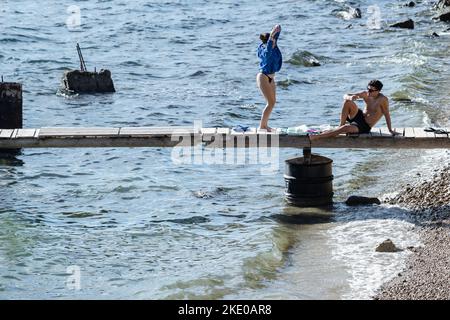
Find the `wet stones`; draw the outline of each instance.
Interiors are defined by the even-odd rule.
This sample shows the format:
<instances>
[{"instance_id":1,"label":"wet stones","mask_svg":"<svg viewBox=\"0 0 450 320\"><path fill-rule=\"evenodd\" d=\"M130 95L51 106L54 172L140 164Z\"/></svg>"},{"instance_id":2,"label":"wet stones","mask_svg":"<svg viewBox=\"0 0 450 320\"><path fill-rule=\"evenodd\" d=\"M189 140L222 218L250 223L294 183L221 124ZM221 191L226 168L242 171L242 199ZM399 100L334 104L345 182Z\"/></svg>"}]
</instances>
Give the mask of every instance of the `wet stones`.
<instances>
[{"instance_id":1,"label":"wet stones","mask_svg":"<svg viewBox=\"0 0 450 320\"><path fill-rule=\"evenodd\" d=\"M384 241L374 250L377 252L385 252L383 253L392 252L397 252L402 250L398 248L397 248L393 242L389 239L388 239Z\"/></svg>"},{"instance_id":2,"label":"wet stones","mask_svg":"<svg viewBox=\"0 0 450 320\"><path fill-rule=\"evenodd\" d=\"M401 28L410 29L414 29L414 21L412 19L408 19L408 20L401 22L400 22L390 25L390 27Z\"/></svg>"},{"instance_id":3,"label":"wet stones","mask_svg":"<svg viewBox=\"0 0 450 320\"><path fill-rule=\"evenodd\" d=\"M440 9L444 9L446 7L450 6L450 0L440 0L435 4L436 8Z\"/></svg>"},{"instance_id":4,"label":"wet stones","mask_svg":"<svg viewBox=\"0 0 450 320\"><path fill-rule=\"evenodd\" d=\"M448 22L450 21L450 12L447 12L447 13L441 15L437 18L441 21Z\"/></svg>"},{"instance_id":5,"label":"wet stones","mask_svg":"<svg viewBox=\"0 0 450 320\"><path fill-rule=\"evenodd\" d=\"M110 93L115 92L114 86L110 71L105 69L101 69L100 72L92 72L75 70L67 71L64 74L62 80L62 85L65 90L77 93Z\"/></svg>"},{"instance_id":6,"label":"wet stones","mask_svg":"<svg viewBox=\"0 0 450 320\"><path fill-rule=\"evenodd\" d=\"M346 205L351 206L366 205L370 205L374 204L379 205L381 204L381 202L378 198L370 197L355 196L351 196L345 201Z\"/></svg>"}]
</instances>

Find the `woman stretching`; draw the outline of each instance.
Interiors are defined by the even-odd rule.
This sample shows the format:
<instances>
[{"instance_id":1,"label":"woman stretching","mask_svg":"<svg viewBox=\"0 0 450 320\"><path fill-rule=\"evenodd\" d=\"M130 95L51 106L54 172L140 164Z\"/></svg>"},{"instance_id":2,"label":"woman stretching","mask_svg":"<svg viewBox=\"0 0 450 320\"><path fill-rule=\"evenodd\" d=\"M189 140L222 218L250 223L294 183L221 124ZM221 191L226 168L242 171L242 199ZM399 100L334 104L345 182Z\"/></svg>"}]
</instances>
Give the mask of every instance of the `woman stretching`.
<instances>
[{"instance_id":1,"label":"woman stretching","mask_svg":"<svg viewBox=\"0 0 450 320\"><path fill-rule=\"evenodd\" d=\"M281 29L280 25L275 25L270 34L268 33L264 33L260 35L261 43L258 48L258 56L260 60L260 72L258 73L256 78L257 84L266 101L266 106L262 114L259 128L271 131L271 129L268 125L269 117L276 102L276 92L275 73L281 69L282 63L282 55L277 45L277 42Z\"/></svg>"}]
</instances>

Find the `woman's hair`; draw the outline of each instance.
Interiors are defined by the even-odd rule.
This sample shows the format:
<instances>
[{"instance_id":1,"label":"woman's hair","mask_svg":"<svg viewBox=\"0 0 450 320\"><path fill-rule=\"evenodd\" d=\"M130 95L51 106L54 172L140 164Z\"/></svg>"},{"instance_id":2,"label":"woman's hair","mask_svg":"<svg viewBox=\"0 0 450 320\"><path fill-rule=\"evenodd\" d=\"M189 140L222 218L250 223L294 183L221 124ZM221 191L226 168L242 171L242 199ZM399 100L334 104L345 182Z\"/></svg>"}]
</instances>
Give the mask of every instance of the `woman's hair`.
<instances>
[{"instance_id":1,"label":"woman's hair","mask_svg":"<svg viewBox=\"0 0 450 320\"><path fill-rule=\"evenodd\" d=\"M265 45L269 39L270 35L269 33L264 33L260 34L260 39Z\"/></svg>"}]
</instances>

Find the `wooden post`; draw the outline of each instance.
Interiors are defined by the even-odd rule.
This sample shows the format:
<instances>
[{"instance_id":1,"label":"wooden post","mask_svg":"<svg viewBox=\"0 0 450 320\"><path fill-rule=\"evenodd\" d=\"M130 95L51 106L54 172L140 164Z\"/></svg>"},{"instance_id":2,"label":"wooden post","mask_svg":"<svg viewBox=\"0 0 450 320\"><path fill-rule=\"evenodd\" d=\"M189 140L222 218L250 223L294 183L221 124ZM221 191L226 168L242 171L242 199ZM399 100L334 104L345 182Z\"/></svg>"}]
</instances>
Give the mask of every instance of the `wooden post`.
<instances>
[{"instance_id":1,"label":"wooden post","mask_svg":"<svg viewBox=\"0 0 450 320\"><path fill-rule=\"evenodd\" d=\"M2 82L0 85L0 129L13 129L22 128L23 124L22 107L22 85L19 83L6 83Z\"/></svg>"},{"instance_id":2,"label":"wooden post","mask_svg":"<svg viewBox=\"0 0 450 320\"><path fill-rule=\"evenodd\" d=\"M0 129L18 129L23 127L23 120L22 109L23 102L22 95L22 85L19 83L7 83L2 81L0 84ZM8 158L19 154L21 149L4 149L0 151L0 156Z\"/></svg>"}]
</instances>

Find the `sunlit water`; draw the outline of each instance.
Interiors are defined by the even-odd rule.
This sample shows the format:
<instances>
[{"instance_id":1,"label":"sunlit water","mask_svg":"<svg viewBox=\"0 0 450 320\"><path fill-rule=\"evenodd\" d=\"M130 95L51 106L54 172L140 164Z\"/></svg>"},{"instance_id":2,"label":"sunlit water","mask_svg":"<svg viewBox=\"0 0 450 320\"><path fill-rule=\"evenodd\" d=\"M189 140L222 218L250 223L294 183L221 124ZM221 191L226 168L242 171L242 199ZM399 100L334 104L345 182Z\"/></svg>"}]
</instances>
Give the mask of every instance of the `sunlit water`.
<instances>
[{"instance_id":1,"label":"sunlit water","mask_svg":"<svg viewBox=\"0 0 450 320\"><path fill-rule=\"evenodd\" d=\"M420 244L407 210L388 206L351 208L341 204L350 194L381 196L398 191L404 183L433 172L434 167L449 160L447 153L439 151L348 150L315 150L333 159L335 203L332 209L314 211L289 207L284 200L284 160L301 153L293 148L280 150L277 173L262 175L263 164L174 164L171 149L25 149L21 155L0 161L0 298L82 298L165 299L169 298L240 299L368 299L382 282L389 280L402 269L408 250L392 254L375 253L375 247L389 237L402 249ZM343 93L363 90L370 79L381 78L390 101L394 127L445 125L448 120L448 58L448 25L432 21L431 1L423 1L413 8L402 7L402 2L381 0L374 9L372 1L210 1L79 1L81 26L68 29L68 7L58 2L0 1L0 71L6 81L18 81L24 84L24 127L66 126L147 126L192 125L198 119L206 126L257 125L264 104L256 85L258 35L280 22L283 29L279 44L286 62L278 76L278 101L271 118L272 127L337 124ZM111 68L117 93L106 95L84 95L67 98L57 93L61 76L65 69L78 68L75 42L81 43L88 69ZM416 22L416 30L388 29L388 24L412 17ZM361 8L362 19L348 19L346 5ZM79 291L73 283L73 270L80 270ZM429 36L434 32L442 34L438 39ZM375 12L380 12L379 20L373 20ZM331 215L329 220L316 218Z\"/></svg>"}]
</instances>

